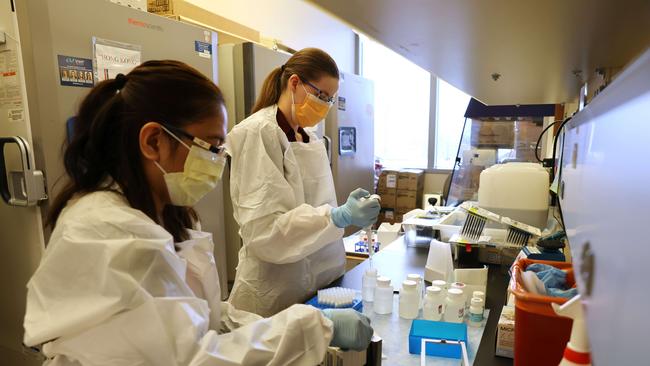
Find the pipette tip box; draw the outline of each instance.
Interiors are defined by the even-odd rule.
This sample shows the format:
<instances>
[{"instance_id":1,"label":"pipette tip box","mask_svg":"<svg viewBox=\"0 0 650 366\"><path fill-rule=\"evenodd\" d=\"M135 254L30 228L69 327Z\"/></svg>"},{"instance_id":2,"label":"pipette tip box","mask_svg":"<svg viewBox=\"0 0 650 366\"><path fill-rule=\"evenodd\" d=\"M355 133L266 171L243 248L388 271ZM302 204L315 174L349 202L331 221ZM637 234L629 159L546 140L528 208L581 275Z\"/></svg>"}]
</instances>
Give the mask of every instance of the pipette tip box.
<instances>
[{"instance_id":1,"label":"pipette tip box","mask_svg":"<svg viewBox=\"0 0 650 366\"><path fill-rule=\"evenodd\" d=\"M325 309L334 309L332 308L340 309L351 308L359 312L363 312L363 305L362 300L358 299L354 299L351 304L335 307L331 305L326 304L322 304L318 302L318 297L317 295L312 298L305 303L308 305L310 305L322 310Z\"/></svg>"},{"instance_id":2,"label":"pipette tip box","mask_svg":"<svg viewBox=\"0 0 650 366\"><path fill-rule=\"evenodd\" d=\"M409 353L419 355L421 352L422 339L428 339L465 342L466 348L468 343L467 328L466 323L450 323L416 319L412 323L409 335ZM425 355L460 359L462 356L462 350L460 344L434 343L426 343Z\"/></svg>"}]
</instances>

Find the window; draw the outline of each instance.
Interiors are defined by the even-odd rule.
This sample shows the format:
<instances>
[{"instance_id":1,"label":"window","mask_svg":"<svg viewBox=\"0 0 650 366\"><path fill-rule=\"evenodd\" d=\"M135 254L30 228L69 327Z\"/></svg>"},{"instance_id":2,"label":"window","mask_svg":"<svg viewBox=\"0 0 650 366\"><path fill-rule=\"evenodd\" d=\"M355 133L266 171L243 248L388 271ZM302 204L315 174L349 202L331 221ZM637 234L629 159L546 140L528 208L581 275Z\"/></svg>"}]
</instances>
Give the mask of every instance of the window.
<instances>
[{"instance_id":1,"label":"window","mask_svg":"<svg viewBox=\"0 0 650 366\"><path fill-rule=\"evenodd\" d=\"M435 168L440 169L453 169L459 145L465 119L464 117L470 98L470 96L457 89L451 85L440 79L437 79L437 108L435 154Z\"/></svg>"},{"instance_id":2,"label":"window","mask_svg":"<svg viewBox=\"0 0 650 366\"><path fill-rule=\"evenodd\" d=\"M430 73L416 65L402 56L378 43L360 35L361 43L361 75L374 81L375 151L375 156L380 159L384 166L402 168L427 168L429 164L429 151L430 99L431 78Z\"/></svg>"}]
</instances>

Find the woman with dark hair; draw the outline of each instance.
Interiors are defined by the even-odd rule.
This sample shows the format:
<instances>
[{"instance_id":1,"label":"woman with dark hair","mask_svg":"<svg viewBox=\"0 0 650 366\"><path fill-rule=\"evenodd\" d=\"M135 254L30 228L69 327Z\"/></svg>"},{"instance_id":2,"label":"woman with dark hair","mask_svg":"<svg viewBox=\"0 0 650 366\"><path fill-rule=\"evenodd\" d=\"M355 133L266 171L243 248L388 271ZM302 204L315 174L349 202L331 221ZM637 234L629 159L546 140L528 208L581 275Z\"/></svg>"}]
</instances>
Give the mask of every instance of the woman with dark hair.
<instances>
[{"instance_id":1,"label":"woman with dark hair","mask_svg":"<svg viewBox=\"0 0 650 366\"><path fill-rule=\"evenodd\" d=\"M342 240L343 228L348 226L367 227L375 222L380 210L377 200L362 200L370 193L360 188L351 193L346 203L338 208L329 160L322 140L308 130L323 120L334 102L339 82L339 70L334 60L321 49L309 48L297 52L283 65L270 73L264 83L252 115L234 127L228 136L227 152L232 158L230 185L235 218L241 227L240 234L243 240L234 286L229 300L235 307L269 317L295 303L303 302L343 274L345 267L345 252Z\"/></svg>"},{"instance_id":2,"label":"woman with dark hair","mask_svg":"<svg viewBox=\"0 0 650 366\"><path fill-rule=\"evenodd\" d=\"M83 100L77 116L73 138L65 150L64 161L68 181L51 205L48 223L54 229L40 265L28 284L24 342L29 346L41 346L49 365L279 365L320 363L331 340L332 344L358 349L369 343L362 317L346 312L323 313L309 306L297 305L271 318L263 319L256 315L237 310L221 300L211 235L200 231L198 218L191 207L218 183L225 163L222 147L227 129L227 118L222 94L215 84L191 67L177 61L148 61L125 75L99 83ZM356 343L343 339L336 333L351 334Z\"/></svg>"}]
</instances>

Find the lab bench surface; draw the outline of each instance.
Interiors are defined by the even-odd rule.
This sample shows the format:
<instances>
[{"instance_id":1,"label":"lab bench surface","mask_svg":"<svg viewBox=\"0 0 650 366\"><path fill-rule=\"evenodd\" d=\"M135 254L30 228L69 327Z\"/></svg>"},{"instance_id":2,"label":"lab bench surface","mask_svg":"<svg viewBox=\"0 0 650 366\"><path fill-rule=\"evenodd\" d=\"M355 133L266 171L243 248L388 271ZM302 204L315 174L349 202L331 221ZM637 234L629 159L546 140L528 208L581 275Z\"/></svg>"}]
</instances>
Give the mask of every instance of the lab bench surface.
<instances>
[{"instance_id":1,"label":"lab bench surface","mask_svg":"<svg viewBox=\"0 0 650 366\"><path fill-rule=\"evenodd\" d=\"M498 319L506 299L506 290L509 280L509 276L501 270L500 266L489 265L486 303L486 307L490 312L476 357L474 365L483 366L509 366L513 364L512 359L495 356L495 344ZM422 247L408 247L402 237L373 256L372 265L381 275L391 278L394 287L399 288L402 281L411 273L419 274L424 276L424 269L428 255L428 248ZM365 260L330 285L362 290L362 278L365 271L369 266L369 260Z\"/></svg>"}]
</instances>

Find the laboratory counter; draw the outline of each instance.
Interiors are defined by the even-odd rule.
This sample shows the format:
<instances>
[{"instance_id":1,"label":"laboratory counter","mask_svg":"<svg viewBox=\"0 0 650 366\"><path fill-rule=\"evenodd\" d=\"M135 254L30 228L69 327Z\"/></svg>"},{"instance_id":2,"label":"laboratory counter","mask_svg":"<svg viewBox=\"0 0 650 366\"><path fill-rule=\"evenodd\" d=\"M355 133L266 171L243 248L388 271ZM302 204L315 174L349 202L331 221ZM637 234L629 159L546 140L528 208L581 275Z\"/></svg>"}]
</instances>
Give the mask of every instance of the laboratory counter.
<instances>
[{"instance_id":1,"label":"laboratory counter","mask_svg":"<svg viewBox=\"0 0 650 366\"><path fill-rule=\"evenodd\" d=\"M512 359L495 356L495 344L498 319L506 299L506 291L510 276L497 265L489 265L486 301L486 309L490 310L484 332L476 356L474 364L482 366L490 366L513 365ZM378 269L380 275L390 277L396 290L408 274L414 273L424 276L424 269L428 255L428 247L408 247L402 237L381 250L373 256L372 263L373 267ZM330 285L333 287L338 286L355 289L361 291L362 287L362 278L365 271L369 266L369 260L366 260L353 268L340 278Z\"/></svg>"}]
</instances>

